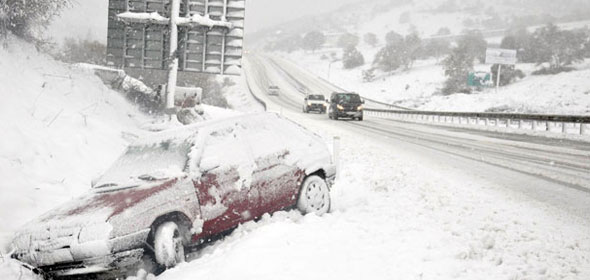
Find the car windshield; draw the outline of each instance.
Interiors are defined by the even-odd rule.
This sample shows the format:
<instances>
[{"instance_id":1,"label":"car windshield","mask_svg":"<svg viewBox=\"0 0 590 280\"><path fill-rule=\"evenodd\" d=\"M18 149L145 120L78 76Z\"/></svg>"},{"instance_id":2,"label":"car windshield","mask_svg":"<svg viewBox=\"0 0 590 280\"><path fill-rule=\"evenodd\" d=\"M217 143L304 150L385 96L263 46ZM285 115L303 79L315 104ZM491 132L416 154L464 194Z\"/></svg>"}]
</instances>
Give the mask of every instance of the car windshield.
<instances>
[{"instance_id":1,"label":"car windshield","mask_svg":"<svg viewBox=\"0 0 590 280\"><path fill-rule=\"evenodd\" d=\"M157 144L134 146L129 147L126 151L100 178L93 188L121 187L127 187L137 185L146 181L153 181L176 177L181 175L185 170L188 159L188 153L191 146L187 143L176 143L172 141L165 141Z\"/></svg>"},{"instance_id":2,"label":"car windshield","mask_svg":"<svg viewBox=\"0 0 590 280\"><path fill-rule=\"evenodd\" d=\"M338 103L360 103L361 101L360 96L357 94L337 94L336 97Z\"/></svg>"},{"instance_id":3,"label":"car windshield","mask_svg":"<svg viewBox=\"0 0 590 280\"><path fill-rule=\"evenodd\" d=\"M322 95L309 95L308 98L308 100L323 100L326 98Z\"/></svg>"}]
</instances>

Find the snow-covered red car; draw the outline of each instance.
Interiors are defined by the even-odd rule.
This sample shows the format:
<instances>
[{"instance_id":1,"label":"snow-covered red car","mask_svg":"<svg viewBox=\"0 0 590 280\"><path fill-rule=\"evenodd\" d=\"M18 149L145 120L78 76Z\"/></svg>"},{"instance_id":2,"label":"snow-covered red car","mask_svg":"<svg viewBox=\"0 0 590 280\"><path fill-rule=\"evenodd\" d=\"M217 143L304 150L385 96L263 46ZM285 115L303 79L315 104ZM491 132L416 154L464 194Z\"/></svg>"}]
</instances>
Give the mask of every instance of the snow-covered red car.
<instances>
[{"instance_id":1,"label":"snow-covered red car","mask_svg":"<svg viewBox=\"0 0 590 280\"><path fill-rule=\"evenodd\" d=\"M264 214L295 207L304 213L324 214L330 210L330 186L335 176L336 170L325 142L316 135L276 114L262 113L206 122L168 131L156 133L131 145L106 173L94 182L90 192L45 214L24 226L15 236L13 257L56 277L85 274L117 274L131 272L141 263L151 261L159 269L171 267L184 260L186 248L198 245L235 227L239 224L256 219Z\"/></svg>"}]
</instances>

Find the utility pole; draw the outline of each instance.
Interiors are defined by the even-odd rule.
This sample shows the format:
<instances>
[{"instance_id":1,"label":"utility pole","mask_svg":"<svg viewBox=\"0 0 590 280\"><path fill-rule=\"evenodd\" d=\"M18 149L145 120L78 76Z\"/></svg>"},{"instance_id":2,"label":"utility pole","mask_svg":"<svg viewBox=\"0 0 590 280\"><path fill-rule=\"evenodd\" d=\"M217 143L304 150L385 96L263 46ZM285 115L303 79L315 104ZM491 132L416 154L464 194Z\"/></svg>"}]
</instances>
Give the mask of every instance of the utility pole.
<instances>
[{"instance_id":1,"label":"utility pole","mask_svg":"<svg viewBox=\"0 0 590 280\"><path fill-rule=\"evenodd\" d=\"M175 93L177 82L178 68L179 60L177 52L178 50L178 27L177 23L180 16L180 0L171 0L171 9L170 22L169 24L170 28L169 57L171 60L169 66L168 80L166 92L167 96L166 101L166 109L171 115L175 114L174 110L175 106Z\"/></svg>"}]
</instances>

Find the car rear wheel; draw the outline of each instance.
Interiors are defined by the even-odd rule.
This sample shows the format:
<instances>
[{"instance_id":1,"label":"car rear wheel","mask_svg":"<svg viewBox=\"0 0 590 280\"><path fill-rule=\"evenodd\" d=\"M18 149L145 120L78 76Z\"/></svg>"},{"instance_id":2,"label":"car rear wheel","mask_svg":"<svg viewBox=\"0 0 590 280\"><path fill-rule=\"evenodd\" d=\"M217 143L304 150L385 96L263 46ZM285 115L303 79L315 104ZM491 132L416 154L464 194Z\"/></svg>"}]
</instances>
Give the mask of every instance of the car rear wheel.
<instances>
[{"instance_id":1,"label":"car rear wheel","mask_svg":"<svg viewBox=\"0 0 590 280\"><path fill-rule=\"evenodd\" d=\"M330 197L330 192L329 188L324 179L316 175L313 175L306 178L302 184L299 196L297 203L297 209L304 214L314 213L320 215L327 213L330 209L331 202Z\"/></svg>"},{"instance_id":2,"label":"car rear wheel","mask_svg":"<svg viewBox=\"0 0 590 280\"><path fill-rule=\"evenodd\" d=\"M181 235L179 227L176 223L171 221L169 222L165 222L160 225L156 231L154 238L154 252L156 262L160 265L169 268L176 266L176 265L185 261L185 253L182 235Z\"/></svg>"}]
</instances>

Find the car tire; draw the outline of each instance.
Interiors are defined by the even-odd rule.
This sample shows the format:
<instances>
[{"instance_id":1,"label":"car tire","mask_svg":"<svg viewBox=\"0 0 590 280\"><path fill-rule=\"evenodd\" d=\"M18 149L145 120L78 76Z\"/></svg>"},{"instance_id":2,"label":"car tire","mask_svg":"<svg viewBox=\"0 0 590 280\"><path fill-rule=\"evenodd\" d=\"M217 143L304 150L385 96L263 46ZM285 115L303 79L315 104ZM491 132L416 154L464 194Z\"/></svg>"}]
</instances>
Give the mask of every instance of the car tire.
<instances>
[{"instance_id":1,"label":"car tire","mask_svg":"<svg viewBox=\"0 0 590 280\"><path fill-rule=\"evenodd\" d=\"M302 183L297 204L297 208L303 215L313 213L321 216L329 211L331 206L330 191L326 181L322 178L316 175L312 175L307 177Z\"/></svg>"},{"instance_id":2,"label":"car tire","mask_svg":"<svg viewBox=\"0 0 590 280\"><path fill-rule=\"evenodd\" d=\"M154 236L154 254L156 263L166 268L171 268L185 261L185 254L184 241L179 227L175 222L169 221L170 222L165 222L158 226Z\"/></svg>"}]
</instances>

